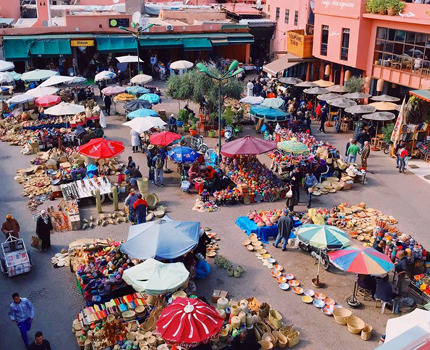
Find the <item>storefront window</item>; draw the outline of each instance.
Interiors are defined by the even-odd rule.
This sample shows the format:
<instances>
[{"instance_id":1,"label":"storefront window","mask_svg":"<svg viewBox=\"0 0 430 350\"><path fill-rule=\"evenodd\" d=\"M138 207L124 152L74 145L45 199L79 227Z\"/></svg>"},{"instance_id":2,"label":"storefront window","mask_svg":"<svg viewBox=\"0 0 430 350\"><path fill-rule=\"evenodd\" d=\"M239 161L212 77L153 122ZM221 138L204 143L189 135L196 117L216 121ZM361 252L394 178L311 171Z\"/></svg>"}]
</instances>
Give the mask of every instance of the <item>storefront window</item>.
<instances>
[{"instance_id":1,"label":"storefront window","mask_svg":"<svg viewBox=\"0 0 430 350\"><path fill-rule=\"evenodd\" d=\"M378 28L377 31L377 38L380 39L385 39L385 40L387 39L387 35L388 31L386 28Z\"/></svg>"},{"instance_id":2,"label":"storefront window","mask_svg":"<svg viewBox=\"0 0 430 350\"><path fill-rule=\"evenodd\" d=\"M289 9L286 9L285 12L285 23L288 24L289 22Z\"/></svg>"},{"instance_id":3,"label":"storefront window","mask_svg":"<svg viewBox=\"0 0 430 350\"><path fill-rule=\"evenodd\" d=\"M294 26L297 26L298 24L298 19L299 15L298 11L295 11L294 22Z\"/></svg>"},{"instance_id":4,"label":"storefront window","mask_svg":"<svg viewBox=\"0 0 430 350\"><path fill-rule=\"evenodd\" d=\"M350 29L343 29L342 33L341 54L341 60L348 60L349 43L350 35Z\"/></svg>"},{"instance_id":5,"label":"storefront window","mask_svg":"<svg viewBox=\"0 0 430 350\"><path fill-rule=\"evenodd\" d=\"M327 56L328 43L329 33L329 26L323 25L322 28L321 48L321 55L326 56Z\"/></svg>"},{"instance_id":6,"label":"storefront window","mask_svg":"<svg viewBox=\"0 0 430 350\"><path fill-rule=\"evenodd\" d=\"M276 21L278 21L280 17L280 9L278 6L276 9Z\"/></svg>"}]
</instances>

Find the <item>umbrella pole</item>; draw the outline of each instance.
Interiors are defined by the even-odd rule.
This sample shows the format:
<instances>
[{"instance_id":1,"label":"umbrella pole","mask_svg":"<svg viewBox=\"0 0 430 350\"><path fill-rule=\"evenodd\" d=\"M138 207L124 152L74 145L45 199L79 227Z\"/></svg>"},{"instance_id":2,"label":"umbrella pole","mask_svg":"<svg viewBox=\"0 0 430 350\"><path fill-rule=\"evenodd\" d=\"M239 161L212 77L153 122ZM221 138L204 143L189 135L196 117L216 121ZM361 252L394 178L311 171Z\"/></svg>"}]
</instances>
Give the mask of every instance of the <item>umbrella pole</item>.
<instances>
[{"instance_id":1,"label":"umbrella pole","mask_svg":"<svg viewBox=\"0 0 430 350\"><path fill-rule=\"evenodd\" d=\"M321 255L321 248L319 251L318 263L317 274L316 282L319 283L319 275L320 271Z\"/></svg>"},{"instance_id":2,"label":"umbrella pole","mask_svg":"<svg viewBox=\"0 0 430 350\"><path fill-rule=\"evenodd\" d=\"M361 302L356 298L357 286L357 282L355 282L354 286L353 295L346 299L348 305L355 308L359 306L360 306Z\"/></svg>"}]
</instances>

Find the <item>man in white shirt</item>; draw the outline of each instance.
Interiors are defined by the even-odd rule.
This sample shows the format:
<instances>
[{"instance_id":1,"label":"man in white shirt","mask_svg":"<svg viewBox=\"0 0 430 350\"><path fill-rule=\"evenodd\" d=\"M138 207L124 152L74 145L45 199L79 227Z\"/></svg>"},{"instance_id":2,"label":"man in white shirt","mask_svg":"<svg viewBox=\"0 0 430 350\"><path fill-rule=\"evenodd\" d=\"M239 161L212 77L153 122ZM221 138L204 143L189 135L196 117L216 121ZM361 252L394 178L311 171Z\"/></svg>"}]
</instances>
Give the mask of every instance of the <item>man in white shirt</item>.
<instances>
[{"instance_id":1,"label":"man in white shirt","mask_svg":"<svg viewBox=\"0 0 430 350\"><path fill-rule=\"evenodd\" d=\"M254 85L251 81L250 79L247 84L247 96L253 96L253 89Z\"/></svg>"}]
</instances>

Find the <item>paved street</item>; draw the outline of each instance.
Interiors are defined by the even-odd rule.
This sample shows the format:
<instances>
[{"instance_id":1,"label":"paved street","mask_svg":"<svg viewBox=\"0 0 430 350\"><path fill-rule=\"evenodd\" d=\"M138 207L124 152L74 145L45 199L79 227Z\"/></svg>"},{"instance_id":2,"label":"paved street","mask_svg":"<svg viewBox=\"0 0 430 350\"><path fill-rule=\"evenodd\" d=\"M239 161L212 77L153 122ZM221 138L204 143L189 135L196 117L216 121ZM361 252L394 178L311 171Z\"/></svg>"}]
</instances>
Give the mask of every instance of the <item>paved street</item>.
<instances>
[{"instance_id":1,"label":"paved street","mask_svg":"<svg viewBox=\"0 0 430 350\"><path fill-rule=\"evenodd\" d=\"M313 306L302 303L299 297L288 291L281 291L267 268L263 267L253 254L245 250L241 243L247 237L234 223L238 216L246 215L249 210L282 208L283 202L255 204L248 206L223 207L217 213L199 213L191 210L196 198L195 194L187 194L180 191L178 178L175 172L166 176L166 188L151 187L150 191L157 191L163 205L168 207L168 213L173 219L201 221L202 226L209 226L220 238L220 253L236 265L241 263L246 271L240 279L227 277L225 270L213 266L212 274L205 280L197 282L198 294L210 299L211 292L215 289L226 289L235 300L253 296L262 301L266 301L283 314L285 323L294 325L300 330L302 342L295 349L339 349L362 350L376 348L380 334L384 332L386 320L393 315L386 312L383 316L373 303L366 302L364 307L354 312L375 329L371 341L365 342L359 336L350 334L344 326L337 325L333 319L325 316ZM117 240L126 239L128 224L104 227L84 231L56 233L52 238L53 247L50 252L41 253L31 250L35 265L31 273L11 278L0 276L0 291L0 349L16 350L24 349L17 327L9 320L7 314L12 292L17 292L33 301L36 311L31 336L38 330L42 330L55 350L78 349L71 330L72 322L84 302L76 287L74 275L66 268L54 269L49 259L75 239L85 237L108 237ZM380 152L372 152L369 161L368 183L364 185L356 184L352 190L330 194L314 199L313 207L329 207L346 201L353 205L363 201L367 204L397 218L401 230L412 235L428 249L430 245L426 223L429 210L430 185L408 170L405 174L399 174L392 159ZM0 143L0 174L3 190L0 196L0 219L11 213L21 223L21 234L28 246L35 229L35 223L27 207L27 199L21 196L21 186L13 180L16 169L28 167L31 157L19 154L20 148ZM316 275L316 266L310 256L297 251L281 252L268 245L268 250L287 271L294 274L304 287L311 287L311 279ZM331 272L322 271L321 279L328 284L324 293L341 304L346 305L345 300L352 292L355 277L337 271ZM109 116L106 132L107 138L123 141L127 148L121 159L125 160L131 153L129 129L120 125L124 120L124 116ZM352 134L334 134L331 127L326 135L317 134L317 138L331 142L343 152L345 144ZM164 99L159 108L165 109L167 114L178 111L178 102ZM147 175L146 161L143 154L132 155ZM93 207L83 207L83 216L88 217L95 212ZM105 211L112 211L112 206L104 204ZM303 202L295 210L306 210ZM268 161L267 156L262 156L261 160ZM252 134L253 130L244 130ZM211 144L217 143L213 138Z\"/></svg>"}]
</instances>

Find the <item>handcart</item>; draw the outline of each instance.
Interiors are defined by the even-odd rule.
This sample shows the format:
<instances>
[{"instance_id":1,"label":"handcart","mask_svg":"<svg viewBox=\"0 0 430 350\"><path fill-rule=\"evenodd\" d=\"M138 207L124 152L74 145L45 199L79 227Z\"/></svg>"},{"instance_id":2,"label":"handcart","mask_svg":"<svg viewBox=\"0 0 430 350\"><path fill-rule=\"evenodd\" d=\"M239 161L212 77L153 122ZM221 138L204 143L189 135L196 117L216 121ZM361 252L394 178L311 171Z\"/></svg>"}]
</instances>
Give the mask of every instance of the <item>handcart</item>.
<instances>
[{"instance_id":1,"label":"handcart","mask_svg":"<svg viewBox=\"0 0 430 350\"><path fill-rule=\"evenodd\" d=\"M2 273L10 277L25 273L30 272L33 264L31 259L30 254L26 249L25 244L23 239L14 237L10 235L5 242L1 244L2 255L0 258L0 265Z\"/></svg>"}]
</instances>

